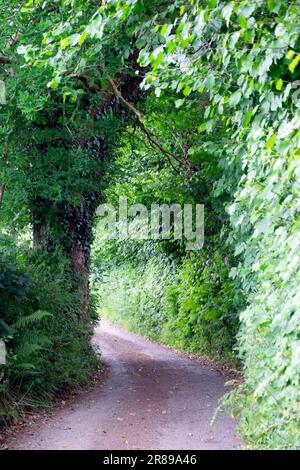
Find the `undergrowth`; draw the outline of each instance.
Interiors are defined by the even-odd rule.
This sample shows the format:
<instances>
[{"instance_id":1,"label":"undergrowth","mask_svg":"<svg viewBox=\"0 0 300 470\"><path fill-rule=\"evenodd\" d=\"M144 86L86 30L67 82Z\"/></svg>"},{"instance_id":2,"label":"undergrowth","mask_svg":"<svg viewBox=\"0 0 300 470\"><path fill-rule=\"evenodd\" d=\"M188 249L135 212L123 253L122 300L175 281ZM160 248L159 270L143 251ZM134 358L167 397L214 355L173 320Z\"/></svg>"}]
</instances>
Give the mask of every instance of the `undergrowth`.
<instances>
[{"instance_id":1,"label":"undergrowth","mask_svg":"<svg viewBox=\"0 0 300 470\"><path fill-rule=\"evenodd\" d=\"M77 385L87 383L92 372L96 367L98 360L90 344L91 324L83 324L78 321L80 313L80 299L76 282L73 278L66 259L59 252L47 253L33 252L24 246L15 247L15 241L1 237L0 272L0 339L5 342L7 353L6 364L0 366L0 425L6 425L20 418L26 411L46 406L60 393L64 392Z\"/></svg>"},{"instance_id":2,"label":"undergrowth","mask_svg":"<svg viewBox=\"0 0 300 470\"><path fill-rule=\"evenodd\" d=\"M109 257L109 245L98 242L94 251L94 288L99 297L100 314L112 321L118 323L135 332L183 351L200 355L204 355L237 363L234 352L236 334L239 324L237 312L242 301L228 275L228 267L224 262L224 257L219 247L211 257L204 251L196 255L192 254L182 259L175 259L163 253L153 251L153 246L148 247L148 254L144 246L137 247L133 257L123 255L112 249L110 262L103 263L104 256Z\"/></svg>"}]
</instances>

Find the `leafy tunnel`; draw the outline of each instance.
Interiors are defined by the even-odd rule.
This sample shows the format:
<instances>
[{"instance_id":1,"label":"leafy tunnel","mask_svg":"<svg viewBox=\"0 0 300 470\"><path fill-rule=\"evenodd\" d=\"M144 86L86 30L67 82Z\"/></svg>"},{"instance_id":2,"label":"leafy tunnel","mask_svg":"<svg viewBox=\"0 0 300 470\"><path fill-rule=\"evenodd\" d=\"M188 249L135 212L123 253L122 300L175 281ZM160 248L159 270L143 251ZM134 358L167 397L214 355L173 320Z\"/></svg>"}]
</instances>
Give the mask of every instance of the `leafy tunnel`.
<instances>
[{"instance_id":1,"label":"leafy tunnel","mask_svg":"<svg viewBox=\"0 0 300 470\"><path fill-rule=\"evenodd\" d=\"M300 242L299 195L300 157L299 146L300 15L297 1L150 0L88 0L1 1L0 70L0 228L0 339L6 350L6 364L0 364L0 424L5 426L19 418L26 410L44 406L63 392L88 381L100 362L89 341L99 314L133 331L186 352L209 357L240 369L244 378L223 402L229 412L239 419L239 432L251 448L299 448L299 352L299 248ZM102 204L118 207L122 197L131 206L142 207L204 205L204 246L198 250L186 250L186 240L179 237L113 237L103 229L97 208ZM170 221L170 234L175 234L175 214Z\"/></svg>"}]
</instances>

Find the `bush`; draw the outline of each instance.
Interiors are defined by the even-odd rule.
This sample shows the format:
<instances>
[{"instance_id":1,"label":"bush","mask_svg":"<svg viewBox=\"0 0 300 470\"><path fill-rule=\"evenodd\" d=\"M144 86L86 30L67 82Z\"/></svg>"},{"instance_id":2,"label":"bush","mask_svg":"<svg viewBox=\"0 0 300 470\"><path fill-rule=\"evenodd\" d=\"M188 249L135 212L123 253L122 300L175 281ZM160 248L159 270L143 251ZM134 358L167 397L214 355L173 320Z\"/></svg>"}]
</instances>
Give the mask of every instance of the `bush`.
<instances>
[{"instance_id":1,"label":"bush","mask_svg":"<svg viewBox=\"0 0 300 470\"><path fill-rule=\"evenodd\" d=\"M166 290L166 317L162 335L165 341L180 349L198 354L207 354L214 357L233 359L233 352L236 341L236 334L239 326L238 313L242 301L237 289L229 277L228 260L219 249L210 254L203 252L193 254L184 260L178 271L176 282Z\"/></svg>"},{"instance_id":2,"label":"bush","mask_svg":"<svg viewBox=\"0 0 300 470\"><path fill-rule=\"evenodd\" d=\"M89 325L78 324L80 303L77 289L66 259L59 253L45 254L18 247L18 257L8 239L1 239L2 251L0 259L0 338L5 341L7 350L7 363L0 368L1 381L0 386L0 424L5 424L19 417L25 409L47 404L59 393L79 384L85 383L97 362L95 355L88 341L91 331Z\"/></svg>"},{"instance_id":3,"label":"bush","mask_svg":"<svg viewBox=\"0 0 300 470\"><path fill-rule=\"evenodd\" d=\"M126 327L151 339L156 340L185 351L200 354L216 355L220 358L233 359L233 351L238 324L238 312L242 301L238 291L229 277L229 259L217 248L212 254L205 251L191 255L178 262L162 253L152 253L145 259L141 258L142 246L136 246L135 258L124 262L124 258L116 255L117 250L113 251L112 257L95 285L100 297L100 313L115 322L120 323ZM94 269L103 262L104 255L100 250L94 258Z\"/></svg>"},{"instance_id":4,"label":"bush","mask_svg":"<svg viewBox=\"0 0 300 470\"><path fill-rule=\"evenodd\" d=\"M167 258L155 259L150 258L146 264L134 261L122 263L120 266L113 266L103 273L102 281L95 286L100 296L100 314L106 317L112 321L120 323L131 330L140 333L153 340L159 340L165 319L163 309L165 288L170 284L174 271L170 262Z\"/></svg>"},{"instance_id":5,"label":"bush","mask_svg":"<svg viewBox=\"0 0 300 470\"><path fill-rule=\"evenodd\" d=\"M253 155L249 173L240 186L235 202L229 209L233 226L232 237L235 244L237 254L242 254L241 261L238 267L231 271L235 282L239 279L248 298L248 307L241 314L241 328L239 334L240 353L245 365L245 382L230 398L233 413L240 412L240 430L245 439L251 446L264 449L300 449L300 336L299 332L300 312L299 284L300 280L299 251L300 244L299 203L299 191L296 181L300 174L299 151L283 157L267 154L262 162L259 155Z\"/></svg>"}]
</instances>

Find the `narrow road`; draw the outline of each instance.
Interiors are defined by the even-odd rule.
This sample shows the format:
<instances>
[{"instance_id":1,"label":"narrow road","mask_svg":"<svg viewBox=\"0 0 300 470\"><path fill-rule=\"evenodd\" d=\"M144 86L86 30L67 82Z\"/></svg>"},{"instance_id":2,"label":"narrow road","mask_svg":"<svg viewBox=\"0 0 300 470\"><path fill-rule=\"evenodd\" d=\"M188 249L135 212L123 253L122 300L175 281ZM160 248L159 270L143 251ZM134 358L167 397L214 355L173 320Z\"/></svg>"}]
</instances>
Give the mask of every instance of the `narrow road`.
<instances>
[{"instance_id":1,"label":"narrow road","mask_svg":"<svg viewBox=\"0 0 300 470\"><path fill-rule=\"evenodd\" d=\"M55 410L52 416L45 422L36 422L31 429L24 429L8 447L12 449L104 449L108 450L123 449L165 449L237 449L242 443L235 437L235 425L227 415L221 415L212 427L210 421L217 406L219 398L224 394L224 379L220 374L205 367L198 361L184 356L167 348L125 331L102 320L101 326L96 329L94 341L102 349L102 358L108 369L104 382L96 389L78 396L74 402L66 404L65 408Z\"/></svg>"}]
</instances>

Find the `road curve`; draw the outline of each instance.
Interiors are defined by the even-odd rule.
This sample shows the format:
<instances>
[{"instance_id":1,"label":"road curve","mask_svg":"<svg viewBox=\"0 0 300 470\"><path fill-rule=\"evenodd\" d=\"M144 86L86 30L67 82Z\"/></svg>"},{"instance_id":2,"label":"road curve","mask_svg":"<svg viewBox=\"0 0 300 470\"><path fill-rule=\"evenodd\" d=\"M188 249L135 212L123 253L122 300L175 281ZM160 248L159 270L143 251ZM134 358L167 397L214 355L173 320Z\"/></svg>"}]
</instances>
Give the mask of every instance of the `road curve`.
<instances>
[{"instance_id":1,"label":"road curve","mask_svg":"<svg viewBox=\"0 0 300 470\"><path fill-rule=\"evenodd\" d=\"M56 409L47 421L38 421L32 426L21 431L9 445L9 449L30 449L43 450L58 449L101 450L174 449L178 450L195 449L238 449L242 443L235 435L235 425L229 417L222 414L211 427L210 422L219 400L224 393L224 379L218 372L209 370L197 360L189 358L110 324L103 320L95 332L94 341L101 348L103 361L108 369L105 379L96 389L82 394L62 409Z\"/></svg>"}]
</instances>

